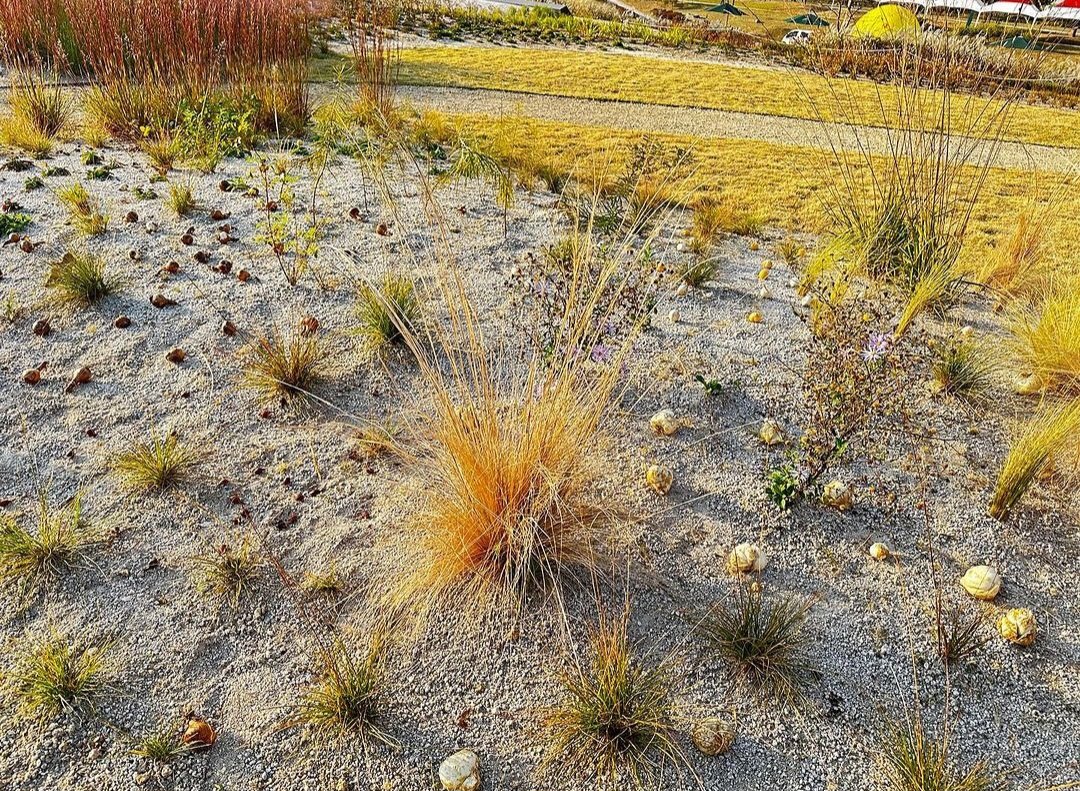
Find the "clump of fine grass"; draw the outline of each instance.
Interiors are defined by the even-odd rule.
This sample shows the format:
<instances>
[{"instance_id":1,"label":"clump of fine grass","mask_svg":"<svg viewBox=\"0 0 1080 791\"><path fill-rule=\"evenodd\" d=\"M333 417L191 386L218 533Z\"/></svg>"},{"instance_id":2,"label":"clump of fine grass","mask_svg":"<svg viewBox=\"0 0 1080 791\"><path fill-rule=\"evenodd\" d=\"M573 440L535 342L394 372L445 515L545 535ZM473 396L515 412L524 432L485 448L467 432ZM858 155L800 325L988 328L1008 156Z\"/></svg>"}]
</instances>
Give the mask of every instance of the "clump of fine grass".
<instances>
[{"instance_id":1,"label":"clump of fine grass","mask_svg":"<svg viewBox=\"0 0 1080 791\"><path fill-rule=\"evenodd\" d=\"M949 339L935 348L931 371L934 383L940 392L972 399L984 398L991 384L992 376L997 367L997 360L985 346L961 337Z\"/></svg>"},{"instance_id":2,"label":"clump of fine grass","mask_svg":"<svg viewBox=\"0 0 1080 791\"><path fill-rule=\"evenodd\" d=\"M989 505L989 514L1002 521L1021 499L1035 480L1046 468L1052 456L1080 431L1080 397L1068 402L1042 406L1036 414L1023 428L1013 441L998 477L997 483Z\"/></svg>"},{"instance_id":3,"label":"clump of fine grass","mask_svg":"<svg viewBox=\"0 0 1080 791\"><path fill-rule=\"evenodd\" d=\"M195 211L198 205L190 185L186 184L169 184L169 193L166 199L166 203L178 217L186 217Z\"/></svg>"},{"instance_id":4,"label":"clump of fine grass","mask_svg":"<svg viewBox=\"0 0 1080 791\"><path fill-rule=\"evenodd\" d=\"M801 244L793 236L786 236L774 246L777 255L790 269L795 270L806 256L806 248Z\"/></svg>"},{"instance_id":5,"label":"clump of fine grass","mask_svg":"<svg viewBox=\"0 0 1080 791\"><path fill-rule=\"evenodd\" d=\"M744 236L752 236L760 233L763 226L762 218L755 213L739 207L729 198L710 195L704 195L692 203L692 217L690 229L691 250L703 255L722 234L729 234Z\"/></svg>"},{"instance_id":6,"label":"clump of fine grass","mask_svg":"<svg viewBox=\"0 0 1080 791\"><path fill-rule=\"evenodd\" d=\"M73 225L81 232L90 236L104 234L108 227L109 217L101 211L98 199L89 193L83 184L76 182L69 185L59 188L56 193L58 199L70 212Z\"/></svg>"},{"instance_id":7,"label":"clump of fine grass","mask_svg":"<svg viewBox=\"0 0 1080 791\"><path fill-rule=\"evenodd\" d=\"M192 751L192 747L183 743L178 729L174 727L163 727L142 738L131 751L132 755L150 760L160 764L167 764L180 757Z\"/></svg>"},{"instance_id":8,"label":"clump of fine grass","mask_svg":"<svg viewBox=\"0 0 1080 791\"><path fill-rule=\"evenodd\" d=\"M335 565L331 564L325 571L305 571L300 581L300 589L310 594L333 594L341 592L345 587L345 583Z\"/></svg>"},{"instance_id":9,"label":"clump of fine grass","mask_svg":"<svg viewBox=\"0 0 1080 791\"><path fill-rule=\"evenodd\" d=\"M85 550L97 540L97 534L83 514L81 491L77 493L70 501L61 507L50 504L45 493L40 492L34 530L25 527L11 515L0 515L0 582L16 581L31 587L46 577L54 576L62 569L74 566Z\"/></svg>"},{"instance_id":10,"label":"clump of fine grass","mask_svg":"<svg viewBox=\"0 0 1080 791\"><path fill-rule=\"evenodd\" d=\"M688 262L678 270L676 276L677 280L685 283L689 286L696 288L702 288L708 283L714 280L719 268L719 260L713 257L704 257Z\"/></svg>"},{"instance_id":11,"label":"clump of fine grass","mask_svg":"<svg viewBox=\"0 0 1080 791\"><path fill-rule=\"evenodd\" d=\"M1008 787L1006 780L992 772L982 760L966 768L957 765L950 754L948 739L927 733L918 715L909 716L906 723L891 728L884 740L881 753L886 788L890 791L1005 791Z\"/></svg>"},{"instance_id":12,"label":"clump of fine grass","mask_svg":"<svg viewBox=\"0 0 1080 791\"><path fill-rule=\"evenodd\" d=\"M308 398L311 392L321 381L324 375L323 368L329 353L318 336L295 330L290 334L281 333L275 329L257 338L247 347L242 378L243 385L257 392L262 400L289 403Z\"/></svg>"},{"instance_id":13,"label":"clump of fine grass","mask_svg":"<svg viewBox=\"0 0 1080 791\"><path fill-rule=\"evenodd\" d=\"M588 659L562 673L559 680L564 694L563 699L545 712L543 723L551 742L542 766L566 775L628 781L638 788L651 786L667 764L677 765L686 760L675 740L674 723L678 715L671 696L677 679L669 662L649 665L642 661L628 637L628 612L616 618L603 617L590 636Z\"/></svg>"},{"instance_id":14,"label":"clump of fine grass","mask_svg":"<svg viewBox=\"0 0 1080 791\"><path fill-rule=\"evenodd\" d=\"M936 616L935 621L938 654L942 662L946 665L964 661L970 658L990 641L986 631L987 618L980 610L969 614L958 607L954 607L945 612L939 611Z\"/></svg>"},{"instance_id":15,"label":"clump of fine grass","mask_svg":"<svg viewBox=\"0 0 1080 791\"><path fill-rule=\"evenodd\" d=\"M1036 292L1046 284L1050 271L1048 264L1047 219L1045 215L1028 210L1018 214L1012 232L1004 244L985 259L985 263L977 274L980 281L1006 295L1015 296Z\"/></svg>"},{"instance_id":16,"label":"clump of fine grass","mask_svg":"<svg viewBox=\"0 0 1080 791\"><path fill-rule=\"evenodd\" d=\"M1014 308L1009 322L1016 352L1024 369L1037 377L1042 386L1053 389L1080 391L1080 280L1071 279L1047 288L1040 299L1033 305L1022 305Z\"/></svg>"},{"instance_id":17,"label":"clump of fine grass","mask_svg":"<svg viewBox=\"0 0 1080 791\"><path fill-rule=\"evenodd\" d=\"M63 712L92 711L99 698L111 690L110 671L108 658L111 642L75 643L55 631L47 637L36 639L27 638L22 651L8 670L3 671L3 679L8 692L16 702L19 714L29 719L43 719Z\"/></svg>"},{"instance_id":18,"label":"clump of fine grass","mask_svg":"<svg viewBox=\"0 0 1080 791\"><path fill-rule=\"evenodd\" d=\"M393 746L395 742L382 723L387 706L386 646L382 637L375 635L366 649L356 652L342 638L335 638L333 645L320 652L318 678L308 687L283 727L307 727L317 738L335 741L358 737L363 742L373 741Z\"/></svg>"},{"instance_id":19,"label":"clump of fine grass","mask_svg":"<svg viewBox=\"0 0 1080 791\"><path fill-rule=\"evenodd\" d=\"M0 120L0 141L5 145L23 150L36 158L41 159L48 157L52 152L54 143L52 138L42 133L31 123L26 119L17 115L13 115Z\"/></svg>"},{"instance_id":20,"label":"clump of fine grass","mask_svg":"<svg viewBox=\"0 0 1080 791\"><path fill-rule=\"evenodd\" d=\"M153 433L149 440L135 442L125 451L117 456L112 465L115 472L128 488L139 491L165 491L189 481L201 458L201 452L182 445L176 434L171 432L163 436Z\"/></svg>"},{"instance_id":21,"label":"clump of fine grass","mask_svg":"<svg viewBox=\"0 0 1080 791\"><path fill-rule=\"evenodd\" d=\"M807 639L802 629L811 602L785 597L767 603L760 594L739 586L731 601L718 603L706 612L696 624L696 630L708 646L733 665L736 673L767 697L786 702L797 702L803 698L803 688L814 676L814 668L804 656Z\"/></svg>"},{"instance_id":22,"label":"clump of fine grass","mask_svg":"<svg viewBox=\"0 0 1080 791\"><path fill-rule=\"evenodd\" d=\"M92 253L68 251L59 261L51 263L45 282L46 288L54 289L64 302L86 306L92 305L113 293L120 286L118 281L107 276L105 261Z\"/></svg>"},{"instance_id":23,"label":"clump of fine grass","mask_svg":"<svg viewBox=\"0 0 1080 791\"><path fill-rule=\"evenodd\" d=\"M356 306L357 330L368 349L378 351L403 340L403 331L409 331L419 319L420 309L414 281L406 276L387 271L380 283L373 285L364 282L359 287Z\"/></svg>"},{"instance_id":24,"label":"clump of fine grass","mask_svg":"<svg viewBox=\"0 0 1080 791\"><path fill-rule=\"evenodd\" d=\"M191 557L191 563L194 569L196 588L200 593L215 596L227 601L235 609L241 600L260 578L264 564L249 536L245 535L235 547L224 543L210 551Z\"/></svg>"},{"instance_id":25,"label":"clump of fine grass","mask_svg":"<svg viewBox=\"0 0 1080 791\"><path fill-rule=\"evenodd\" d=\"M146 154L157 173L163 175L172 170L179 154L179 146L176 138L166 133L161 133L157 135L145 137L139 144L140 149Z\"/></svg>"}]
</instances>

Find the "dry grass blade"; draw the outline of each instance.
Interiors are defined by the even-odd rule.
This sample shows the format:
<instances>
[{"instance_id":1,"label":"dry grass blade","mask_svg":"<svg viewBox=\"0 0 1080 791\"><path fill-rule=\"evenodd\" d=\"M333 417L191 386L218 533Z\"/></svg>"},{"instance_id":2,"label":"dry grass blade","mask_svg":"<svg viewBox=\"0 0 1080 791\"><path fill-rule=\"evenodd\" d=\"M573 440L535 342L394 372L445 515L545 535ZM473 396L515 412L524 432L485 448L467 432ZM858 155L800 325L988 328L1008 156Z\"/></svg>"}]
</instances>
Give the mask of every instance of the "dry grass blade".
<instances>
[{"instance_id":1,"label":"dry grass blade","mask_svg":"<svg viewBox=\"0 0 1080 791\"><path fill-rule=\"evenodd\" d=\"M104 234L108 227L109 217L101 211L99 202L95 196L91 195L81 183L76 182L58 190L56 194L58 199L70 212L73 224L80 232L91 236Z\"/></svg>"},{"instance_id":2,"label":"dry grass blade","mask_svg":"<svg viewBox=\"0 0 1080 791\"><path fill-rule=\"evenodd\" d=\"M1080 398L1065 403L1044 405L1024 427L1013 442L1000 472L996 486L989 505L989 512L994 518L1004 519L1020 500L1038 476L1043 472L1054 453L1063 449L1066 443L1080 432Z\"/></svg>"},{"instance_id":3,"label":"dry grass blade","mask_svg":"<svg viewBox=\"0 0 1080 791\"><path fill-rule=\"evenodd\" d=\"M739 586L736 590L732 601L717 603L697 621L696 630L713 650L733 665L737 673L767 697L787 702L799 702L804 696L803 688L814 677L814 668L803 655L807 640L802 628L811 602L788 597L766 603L760 594Z\"/></svg>"},{"instance_id":4,"label":"dry grass blade","mask_svg":"<svg viewBox=\"0 0 1080 791\"><path fill-rule=\"evenodd\" d=\"M988 643L990 638L985 629L988 622L987 616L979 611L966 615L960 607L954 607L946 612L938 612L936 619L936 630L938 654L944 664L949 665L967 660Z\"/></svg>"},{"instance_id":5,"label":"dry grass blade","mask_svg":"<svg viewBox=\"0 0 1080 791\"><path fill-rule=\"evenodd\" d=\"M551 743L542 768L575 778L598 778L614 783L627 783L637 788L654 787L665 767L686 763L675 737L674 724L678 714L671 698L676 678L669 662L649 666L643 663L627 635L628 611L613 619L603 615L590 637L588 658L560 676L565 699L545 712L544 723Z\"/></svg>"}]
</instances>

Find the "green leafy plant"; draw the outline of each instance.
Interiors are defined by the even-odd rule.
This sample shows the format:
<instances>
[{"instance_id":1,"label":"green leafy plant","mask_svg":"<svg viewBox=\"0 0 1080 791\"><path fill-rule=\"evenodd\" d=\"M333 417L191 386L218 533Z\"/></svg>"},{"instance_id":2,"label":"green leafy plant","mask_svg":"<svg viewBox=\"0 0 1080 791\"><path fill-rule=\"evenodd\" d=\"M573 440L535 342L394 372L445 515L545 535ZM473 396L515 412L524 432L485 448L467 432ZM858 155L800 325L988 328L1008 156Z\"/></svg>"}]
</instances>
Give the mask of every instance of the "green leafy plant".
<instances>
[{"instance_id":1,"label":"green leafy plant","mask_svg":"<svg viewBox=\"0 0 1080 791\"><path fill-rule=\"evenodd\" d=\"M720 381L714 378L707 378L701 374L696 374L693 379L702 386L707 396L714 397L722 395L725 389L724 384Z\"/></svg>"},{"instance_id":2,"label":"green leafy plant","mask_svg":"<svg viewBox=\"0 0 1080 791\"><path fill-rule=\"evenodd\" d=\"M0 212L0 235L7 236L13 233L21 232L27 228L32 222L32 218L28 213L13 211Z\"/></svg>"},{"instance_id":3,"label":"green leafy plant","mask_svg":"<svg viewBox=\"0 0 1080 791\"><path fill-rule=\"evenodd\" d=\"M794 469L789 465L784 465L770 471L767 477L766 486L766 492L770 501L781 511L788 511L800 498L800 487Z\"/></svg>"}]
</instances>

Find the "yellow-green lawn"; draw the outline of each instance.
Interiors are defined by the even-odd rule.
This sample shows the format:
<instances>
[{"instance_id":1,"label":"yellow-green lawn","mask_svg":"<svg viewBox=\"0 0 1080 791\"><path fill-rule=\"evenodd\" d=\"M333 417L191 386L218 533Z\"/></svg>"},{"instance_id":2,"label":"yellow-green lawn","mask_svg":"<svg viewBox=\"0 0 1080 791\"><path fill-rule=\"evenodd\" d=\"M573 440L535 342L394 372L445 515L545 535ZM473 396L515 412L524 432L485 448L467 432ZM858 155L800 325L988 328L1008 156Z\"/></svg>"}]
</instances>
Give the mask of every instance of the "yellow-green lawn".
<instances>
[{"instance_id":1,"label":"yellow-green lawn","mask_svg":"<svg viewBox=\"0 0 1080 791\"><path fill-rule=\"evenodd\" d=\"M400 81L407 84L496 89L542 94L676 106L687 106L880 126L895 115L898 98L896 88L863 80L835 79L778 68L746 67L710 62L621 54L506 47L451 47L437 46L402 49ZM1080 148L1080 111L1022 104L1012 109L1005 136L1014 141ZM980 131L968 118L987 105L984 99L953 97L954 131ZM983 118L992 116L999 103L991 101Z\"/></svg>"},{"instance_id":2,"label":"yellow-green lawn","mask_svg":"<svg viewBox=\"0 0 1080 791\"><path fill-rule=\"evenodd\" d=\"M823 151L792 145L782 145L743 140L708 139L669 135L650 135L668 144L692 149L697 180L704 189L722 191L752 210L759 211L773 227L819 231L825 226L822 200L841 179L840 167ZM1061 175L1040 175L1037 179L1028 171L995 169L990 172L972 218L964 258L971 265L981 261L989 249L1010 233L1020 212L1032 208L1049 216L1048 238L1055 247L1064 269L1080 271L1080 224L1071 219L1080 216L1080 192L1071 178ZM642 133L510 117L463 114L450 119L469 132L484 137L498 137L503 145L532 149L542 156L562 162L581 173L619 166Z\"/></svg>"}]
</instances>

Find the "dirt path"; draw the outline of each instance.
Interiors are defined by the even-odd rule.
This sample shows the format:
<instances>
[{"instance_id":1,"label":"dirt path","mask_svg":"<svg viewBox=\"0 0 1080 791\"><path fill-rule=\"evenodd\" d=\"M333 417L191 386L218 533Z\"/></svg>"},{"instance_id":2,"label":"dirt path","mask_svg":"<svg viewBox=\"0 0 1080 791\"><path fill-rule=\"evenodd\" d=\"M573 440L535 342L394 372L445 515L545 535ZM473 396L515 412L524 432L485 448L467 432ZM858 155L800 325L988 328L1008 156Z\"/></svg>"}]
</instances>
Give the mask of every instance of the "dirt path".
<instances>
[{"instance_id":1,"label":"dirt path","mask_svg":"<svg viewBox=\"0 0 1080 791\"><path fill-rule=\"evenodd\" d=\"M775 144L827 148L833 145L851 150L865 148L873 153L886 154L891 146L888 133L880 128L860 127L770 115L699 108L654 105L619 101L586 99L484 89L443 87L399 86L399 96L416 104L451 113L479 113L495 115L517 115L577 125L710 138L746 139ZM1071 174L1080 172L1080 150L1015 142L1001 142L996 153L989 150L991 143L973 144L966 140L962 147L971 149L969 162L982 161L982 157L993 155L995 165L1003 168Z\"/></svg>"}]
</instances>

